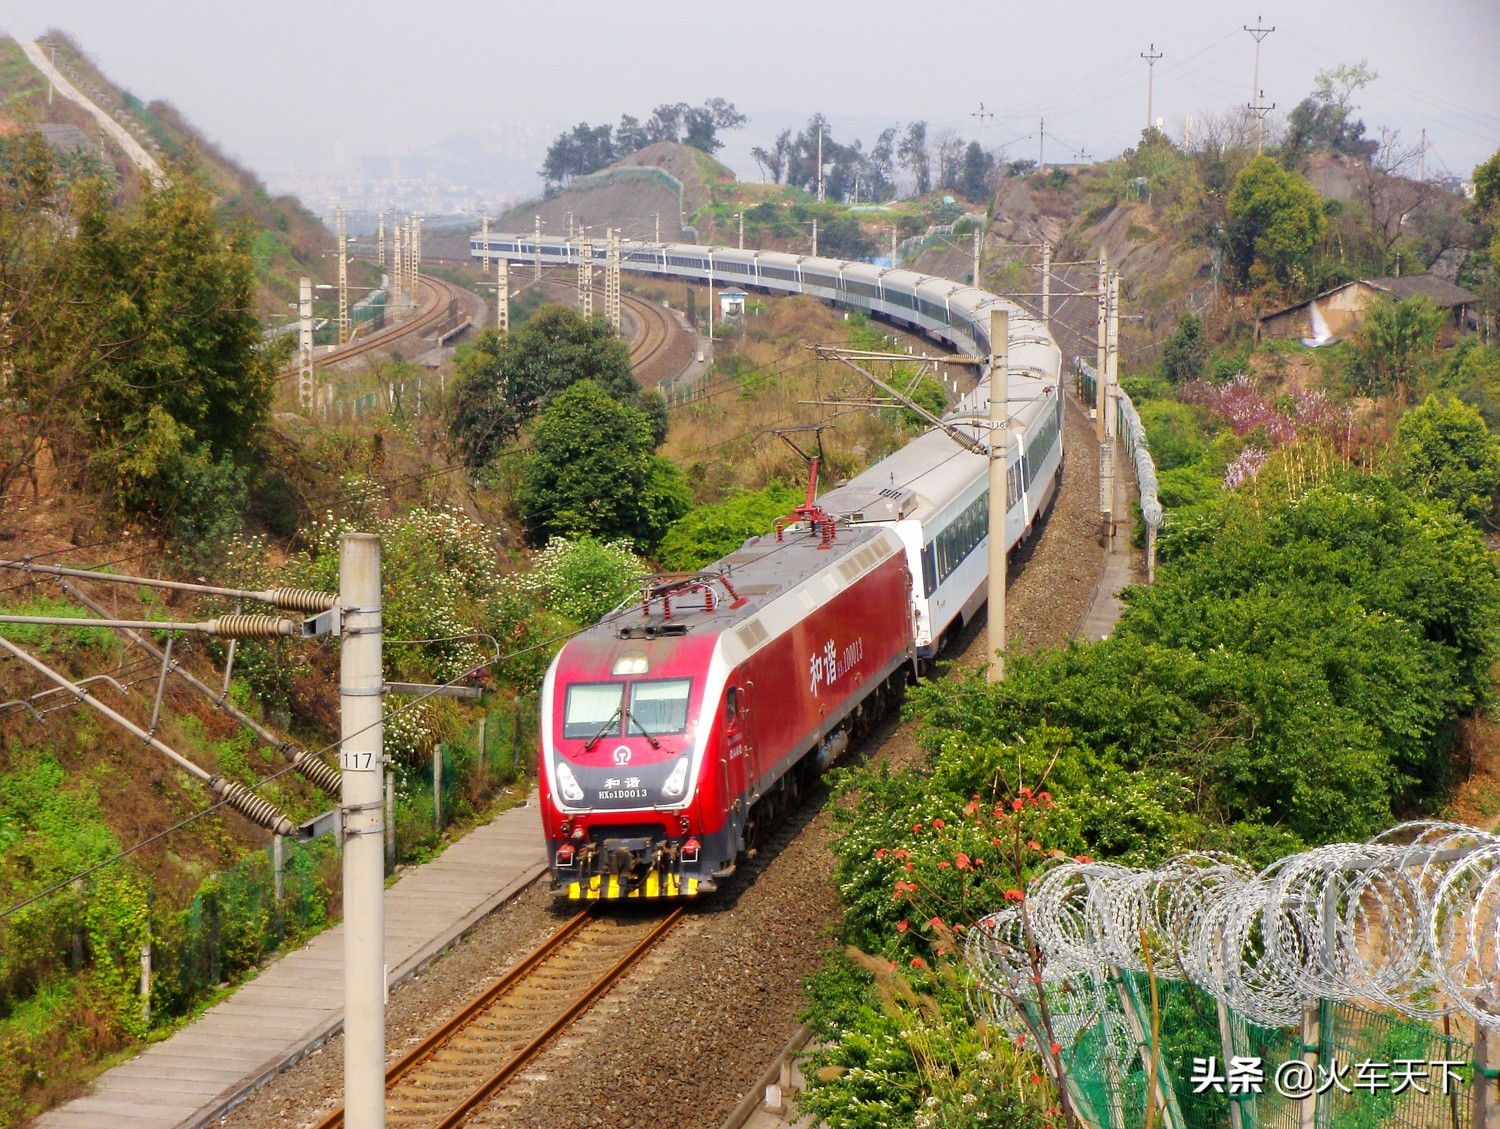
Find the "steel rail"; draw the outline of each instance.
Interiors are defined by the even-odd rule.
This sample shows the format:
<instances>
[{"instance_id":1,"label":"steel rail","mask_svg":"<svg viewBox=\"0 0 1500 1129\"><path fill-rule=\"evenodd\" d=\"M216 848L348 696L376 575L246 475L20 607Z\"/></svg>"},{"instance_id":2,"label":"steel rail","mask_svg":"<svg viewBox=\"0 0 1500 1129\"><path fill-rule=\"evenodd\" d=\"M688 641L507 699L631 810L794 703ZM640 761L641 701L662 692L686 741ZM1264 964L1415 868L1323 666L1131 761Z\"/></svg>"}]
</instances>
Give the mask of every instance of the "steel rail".
<instances>
[{"instance_id":1,"label":"steel rail","mask_svg":"<svg viewBox=\"0 0 1500 1129\"><path fill-rule=\"evenodd\" d=\"M681 919L685 911L679 904L533 1038L463 1100L433 1125L434 1129L452 1129L529 1063L543 1048L613 986ZM489 1009L537 968L572 942L596 916L596 907L590 906L568 921L545 942L388 1069L386 1075L387 1090L407 1076L419 1070L422 1064ZM316 1129L337 1129L344 1124L344 1110L340 1108L318 1123Z\"/></svg>"}]
</instances>

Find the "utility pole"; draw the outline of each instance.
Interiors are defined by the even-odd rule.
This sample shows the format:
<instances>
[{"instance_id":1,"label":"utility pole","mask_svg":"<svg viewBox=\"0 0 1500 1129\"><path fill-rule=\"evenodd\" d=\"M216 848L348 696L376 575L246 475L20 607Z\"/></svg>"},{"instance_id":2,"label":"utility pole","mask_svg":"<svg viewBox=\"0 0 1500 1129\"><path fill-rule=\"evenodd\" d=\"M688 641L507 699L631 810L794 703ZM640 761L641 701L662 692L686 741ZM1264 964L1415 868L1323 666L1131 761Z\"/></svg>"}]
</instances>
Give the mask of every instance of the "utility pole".
<instances>
[{"instance_id":1,"label":"utility pole","mask_svg":"<svg viewBox=\"0 0 1500 1129\"><path fill-rule=\"evenodd\" d=\"M742 209L738 216L738 248L743 250L744 246L744 213Z\"/></svg>"},{"instance_id":2,"label":"utility pole","mask_svg":"<svg viewBox=\"0 0 1500 1129\"><path fill-rule=\"evenodd\" d=\"M658 211L655 215L655 235L654 242L660 244L661 240L660 227L660 212Z\"/></svg>"},{"instance_id":3,"label":"utility pole","mask_svg":"<svg viewBox=\"0 0 1500 1129\"><path fill-rule=\"evenodd\" d=\"M508 260L502 257L496 260L496 285L497 289L496 318L497 329L502 333L508 333L508 307L509 293L508 270Z\"/></svg>"},{"instance_id":4,"label":"utility pole","mask_svg":"<svg viewBox=\"0 0 1500 1129\"><path fill-rule=\"evenodd\" d=\"M1255 104L1257 100L1264 102L1264 95L1259 86L1259 65L1260 47L1264 38L1276 30L1275 26L1267 28L1262 25L1262 18L1257 16L1257 25L1253 28L1244 24L1243 29L1252 35L1255 41L1254 66L1252 88L1252 101L1250 108L1258 113L1260 120L1260 138L1258 148L1258 153L1263 150L1264 136L1264 112Z\"/></svg>"},{"instance_id":5,"label":"utility pole","mask_svg":"<svg viewBox=\"0 0 1500 1129\"><path fill-rule=\"evenodd\" d=\"M412 240L412 250L409 257L411 277L411 293L414 306L417 297L420 272L421 250L421 216L419 214L413 217Z\"/></svg>"},{"instance_id":6,"label":"utility pole","mask_svg":"<svg viewBox=\"0 0 1500 1129\"><path fill-rule=\"evenodd\" d=\"M482 216L482 223L481 238L483 251L482 258L482 273L488 276L490 263L489 244L489 221L487 214Z\"/></svg>"},{"instance_id":7,"label":"utility pole","mask_svg":"<svg viewBox=\"0 0 1500 1129\"><path fill-rule=\"evenodd\" d=\"M347 344L349 339L350 320L348 304L347 253L347 236L344 211L341 205L336 210L338 261L339 306L338 313L338 342L340 346Z\"/></svg>"},{"instance_id":8,"label":"utility pole","mask_svg":"<svg viewBox=\"0 0 1500 1129\"><path fill-rule=\"evenodd\" d=\"M710 361L712 361L712 347L714 339L714 308L715 304L714 291L713 251L710 249L707 256L708 268L707 299L708 336Z\"/></svg>"},{"instance_id":9,"label":"utility pole","mask_svg":"<svg viewBox=\"0 0 1500 1129\"><path fill-rule=\"evenodd\" d=\"M534 283L539 284L541 280L542 262L541 231L543 223L539 215L535 215L535 230Z\"/></svg>"},{"instance_id":10,"label":"utility pole","mask_svg":"<svg viewBox=\"0 0 1500 1129\"><path fill-rule=\"evenodd\" d=\"M391 274L395 313L402 313L405 282L403 256L404 252L403 221L396 220L393 227L392 238L392 270Z\"/></svg>"},{"instance_id":11,"label":"utility pole","mask_svg":"<svg viewBox=\"0 0 1500 1129\"><path fill-rule=\"evenodd\" d=\"M377 250L377 264L383 272L386 265L385 218L385 212L380 210L378 219Z\"/></svg>"},{"instance_id":12,"label":"utility pole","mask_svg":"<svg viewBox=\"0 0 1500 1129\"><path fill-rule=\"evenodd\" d=\"M593 317L593 291L592 286L593 264L593 242L585 235L579 240L578 280L578 291L581 313L586 320Z\"/></svg>"},{"instance_id":13,"label":"utility pole","mask_svg":"<svg viewBox=\"0 0 1500 1129\"><path fill-rule=\"evenodd\" d=\"M1112 551L1116 525L1114 498L1117 420L1119 293L1119 271L1110 272L1107 285L1108 301L1108 312L1106 342L1106 361L1103 379L1105 390L1105 444L1101 450L1104 466L1101 476L1101 493L1104 502L1105 530Z\"/></svg>"},{"instance_id":14,"label":"utility pole","mask_svg":"<svg viewBox=\"0 0 1500 1129\"><path fill-rule=\"evenodd\" d=\"M1153 115L1153 94L1154 64L1157 59L1163 57L1161 53L1155 52L1154 41L1149 47L1147 53L1141 53L1141 57L1148 62L1148 109L1146 126L1148 130L1152 128L1154 120Z\"/></svg>"},{"instance_id":15,"label":"utility pole","mask_svg":"<svg viewBox=\"0 0 1500 1129\"><path fill-rule=\"evenodd\" d=\"M1255 114L1258 120L1258 135L1257 156L1263 152L1265 133L1265 119L1267 114L1276 108L1276 103L1272 102L1268 106L1264 100L1264 91L1261 91L1259 101L1251 104L1247 108Z\"/></svg>"},{"instance_id":16,"label":"utility pole","mask_svg":"<svg viewBox=\"0 0 1500 1129\"><path fill-rule=\"evenodd\" d=\"M817 202L820 204L824 202L823 148L823 140L824 126L820 117L818 140L818 168L817 191Z\"/></svg>"},{"instance_id":17,"label":"utility pole","mask_svg":"<svg viewBox=\"0 0 1500 1129\"><path fill-rule=\"evenodd\" d=\"M609 229L608 234L608 247L606 263L606 315L617 334L621 329L622 322L621 281L622 260L621 255L621 238L618 229Z\"/></svg>"},{"instance_id":18,"label":"utility pole","mask_svg":"<svg viewBox=\"0 0 1500 1129\"><path fill-rule=\"evenodd\" d=\"M345 1122L349 1129L383 1129L385 1122L385 1007L383 817L383 697L380 540L372 534L346 533L340 539L341 667L340 671L342 796L341 803L344 878Z\"/></svg>"},{"instance_id":19,"label":"utility pole","mask_svg":"<svg viewBox=\"0 0 1500 1129\"><path fill-rule=\"evenodd\" d=\"M984 132L986 120L993 119L996 114L986 111L982 100L978 111L969 115L978 119L978 142L982 151L984 148Z\"/></svg>"},{"instance_id":20,"label":"utility pole","mask_svg":"<svg viewBox=\"0 0 1500 1129\"><path fill-rule=\"evenodd\" d=\"M304 412L310 414L313 407L316 389L313 361L314 337L312 279L304 275L300 280L299 305L299 405Z\"/></svg>"},{"instance_id":21,"label":"utility pole","mask_svg":"<svg viewBox=\"0 0 1500 1129\"><path fill-rule=\"evenodd\" d=\"M898 226L893 224L891 228L890 257L890 264L893 269L897 264L897 250Z\"/></svg>"},{"instance_id":22,"label":"utility pole","mask_svg":"<svg viewBox=\"0 0 1500 1129\"><path fill-rule=\"evenodd\" d=\"M981 226L976 222L973 234L973 260L972 283L976 288L981 285L980 278L982 246L983 235Z\"/></svg>"},{"instance_id":23,"label":"utility pole","mask_svg":"<svg viewBox=\"0 0 1500 1129\"><path fill-rule=\"evenodd\" d=\"M1104 385L1107 345L1106 341L1108 316L1107 283L1108 274L1107 253L1101 248L1098 264L1097 315L1096 387L1095 391L1096 441L1102 445L1105 436L1104 427L1105 408Z\"/></svg>"},{"instance_id":24,"label":"utility pole","mask_svg":"<svg viewBox=\"0 0 1500 1129\"><path fill-rule=\"evenodd\" d=\"M1004 679L1005 603L1007 575L1007 544L1006 529L1008 474L1008 310L992 308L990 318L989 411L988 594L987 645L989 653L987 681L996 682Z\"/></svg>"},{"instance_id":25,"label":"utility pole","mask_svg":"<svg viewBox=\"0 0 1500 1129\"><path fill-rule=\"evenodd\" d=\"M1045 119L1043 117L1039 119L1039 150L1038 173L1045 173Z\"/></svg>"},{"instance_id":26,"label":"utility pole","mask_svg":"<svg viewBox=\"0 0 1500 1129\"><path fill-rule=\"evenodd\" d=\"M1050 334L1051 328L1050 321L1051 287L1050 275L1051 269L1051 254L1050 243L1043 241L1042 289L1042 318L1044 326Z\"/></svg>"}]
</instances>

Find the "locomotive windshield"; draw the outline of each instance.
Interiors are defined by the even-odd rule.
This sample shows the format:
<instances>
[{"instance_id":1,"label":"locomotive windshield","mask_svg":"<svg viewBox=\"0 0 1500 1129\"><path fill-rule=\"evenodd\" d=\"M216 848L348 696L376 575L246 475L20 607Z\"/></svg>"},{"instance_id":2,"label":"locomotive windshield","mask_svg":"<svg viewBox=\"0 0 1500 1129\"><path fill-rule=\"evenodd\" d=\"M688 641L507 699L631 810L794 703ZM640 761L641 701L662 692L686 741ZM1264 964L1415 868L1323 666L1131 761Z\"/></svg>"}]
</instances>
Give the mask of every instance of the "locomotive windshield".
<instances>
[{"instance_id":1,"label":"locomotive windshield","mask_svg":"<svg viewBox=\"0 0 1500 1129\"><path fill-rule=\"evenodd\" d=\"M621 716L623 684L615 683L574 683L567 688L563 736L569 739L590 739Z\"/></svg>"},{"instance_id":2,"label":"locomotive windshield","mask_svg":"<svg viewBox=\"0 0 1500 1129\"><path fill-rule=\"evenodd\" d=\"M624 703L625 684L621 682L591 683L574 683L567 687L564 711L563 738L588 740L601 736L619 735L623 723L627 736L655 737L684 732L687 724L691 678L636 681L630 684L628 709Z\"/></svg>"},{"instance_id":3,"label":"locomotive windshield","mask_svg":"<svg viewBox=\"0 0 1500 1129\"><path fill-rule=\"evenodd\" d=\"M634 682L631 686L628 733L655 736L682 732L686 729L691 679L668 679Z\"/></svg>"}]
</instances>

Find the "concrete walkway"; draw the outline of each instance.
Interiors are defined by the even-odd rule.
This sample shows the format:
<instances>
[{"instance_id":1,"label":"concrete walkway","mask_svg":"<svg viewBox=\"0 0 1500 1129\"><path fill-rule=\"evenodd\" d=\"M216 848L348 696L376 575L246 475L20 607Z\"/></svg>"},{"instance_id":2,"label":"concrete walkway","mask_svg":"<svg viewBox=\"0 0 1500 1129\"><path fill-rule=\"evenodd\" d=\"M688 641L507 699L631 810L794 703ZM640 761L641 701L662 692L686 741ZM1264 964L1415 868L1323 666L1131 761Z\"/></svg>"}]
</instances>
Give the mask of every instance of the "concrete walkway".
<instances>
[{"instance_id":1,"label":"concrete walkway","mask_svg":"<svg viewBox=\"0 0 1500 1129\"><path fill-rule=\"evenodd\" d=\"M71 84L54 65L38 43L20 39L20 45L31 63L47 77L59 94L87 111L121 148L134 165L158 185L166 183L165 175L160 165L130 133L124 126Z\"/></svg>"},{"instance_id":2,"label":"concrete walkway","mask_svg":"<svg viewBox=\"0 0 1500 1129\"><path fill-rule=\"evenodd\" d=\"M38 1129L190 1129L212 1121L274 1075L340 1031L343 1018L343 930L341 925L325 931L300 950L285 956L183 1030L100 1076L90 1093L41 1117ZM533 795L526 806L512 809L450 846L440 857L405 874L385 892L386 956L392 986L416 974L491 911L546 871L539 812Z\"/></svg>"},{"instance_id":3,"label":"concrete walkway","mask_svg":"<svg viewBox=\"0 0 1500 1129\"><path fill-rule=\"evenodd\" d=\"M1078 633L1084 639L1095 642L1107 637L1114 629L1123 609L1118 595L1123 588L1146 581L1143 557L1131 544L1136 522L1133 506L1135 499L1133 475L1122 472L1116 475L1114 493L1115 534L1105 553L1091 603L1085 614ZM1129 463L1123 460L1121 466L1128 467Z\"/></svg>"}]
</instances>

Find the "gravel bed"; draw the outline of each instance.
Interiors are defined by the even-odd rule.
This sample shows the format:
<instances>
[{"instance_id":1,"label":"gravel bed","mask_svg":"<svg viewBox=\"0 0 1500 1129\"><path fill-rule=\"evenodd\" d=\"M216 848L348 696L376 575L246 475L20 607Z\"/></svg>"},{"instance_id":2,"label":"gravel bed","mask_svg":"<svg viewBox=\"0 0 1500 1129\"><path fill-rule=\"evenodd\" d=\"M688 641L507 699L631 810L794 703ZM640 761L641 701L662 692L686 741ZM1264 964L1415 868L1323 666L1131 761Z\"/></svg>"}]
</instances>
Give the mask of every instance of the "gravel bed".
<instances>
[{"instance_id":1,"label":"gravel bed","mask_svg":"<svg viewBox=\"0 0 1500 1129\"><path fill-rule=\"evenodd\" d=\"M828 847L831 823L827 812L809 807L721 893L694 906L689 916L624 983L533 1062L516 1084L470 1120L470 1125L542 1129L588 1126L622 1129L718 1126L794 1033L800 1001L797 981L814 970L831 942L837 906ZM1008 633L1018 649L1059 645L1074 635L1091 599L1103 555L1099 543L1092 427L1072 404L1066 414L1067 459L1062 489L1042 533L1017 554L1007 598ZM388 1049L396 1058L554 930L568 914L539 883L500 909L419 977L394 991L388 1011ZM337 1038L257 1092L223 1121L236 1129L304 1129L342 1101L342 1038ZM870 742L868 755L901 764L920 756L907 727L887 722ZM985 661L985 626L981 617L960 637L955 665L970 668Z\"/></svg>"}]
</instances>

